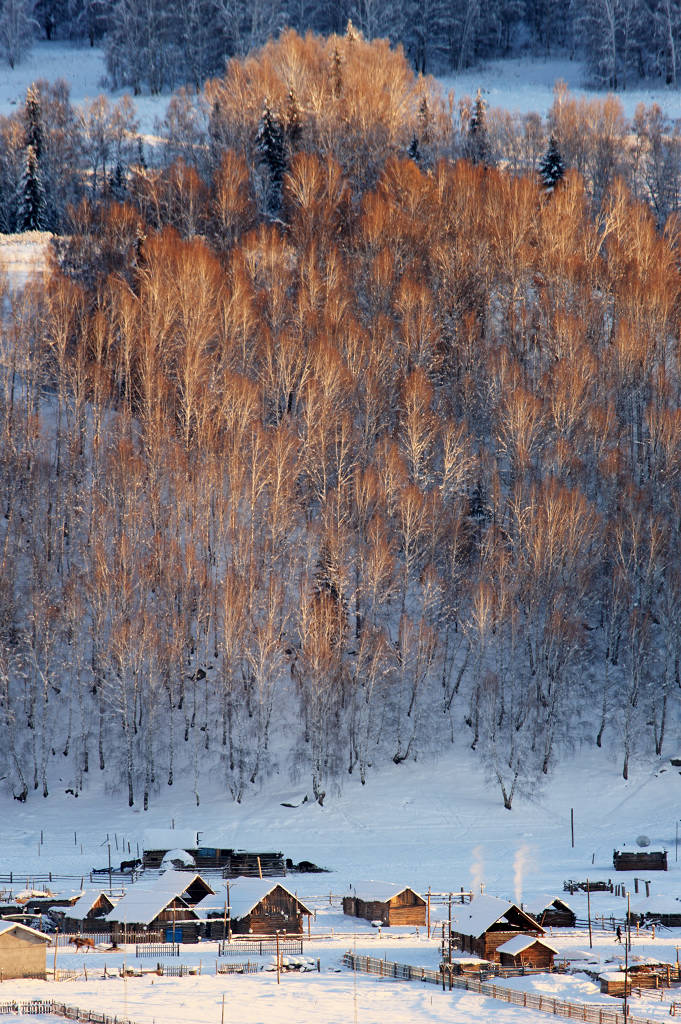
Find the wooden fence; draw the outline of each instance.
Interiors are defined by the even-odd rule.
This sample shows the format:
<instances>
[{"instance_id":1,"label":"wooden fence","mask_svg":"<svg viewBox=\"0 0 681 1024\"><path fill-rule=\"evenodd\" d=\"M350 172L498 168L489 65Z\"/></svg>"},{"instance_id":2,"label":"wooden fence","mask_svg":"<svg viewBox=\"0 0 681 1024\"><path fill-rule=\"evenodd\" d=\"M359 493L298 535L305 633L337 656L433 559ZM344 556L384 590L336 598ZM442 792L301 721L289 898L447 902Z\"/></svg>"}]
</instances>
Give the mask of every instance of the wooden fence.
<instances>
[{"instance_id":1,"label":"wooden fence","mask_svg":"<svg viewBox=\"0 0 681 1024\"><path fill-rule=\"evenodd\" d=\"M283 955L294 954L303 954L303 940L298 938L280 937L277 945L276 937L266 937L261 939L249 938L240 938L219 942L218 947L218 957L238 955L240 953L246 953L264 955L274 955L278 952Z\"/></svg>"},{"instance_id":2,"label":"wooden fence","mask_svg":"<svg viewBox=\"0 0 681 1024\"><path fill-rule=\"evenodd\" d=\"M180 943L148 943L136 944L135 951L136 958L141 958L157 956L174 956L179 957L180 953Z\"/></svg>"},{"instance_id":3,"label":"wooden fence","mask_svg":"<svg viewBox=\"0 0 681 1024\"><path fill-rule=\"evenodd\" d=\"M119 944L146 944L161 943L163 939L162 931L139 931L123 928L114 935L111 931L105 932L90 932L85 930L81 932L60 932L49 935L51 948L57 947L61 948L71 946L71 940L77 938L92 938L96 944L113 944L114 940Z\"/></svg>"},{"instance_id":4,"label":"wooden fence","mask_svg":"<svg viewBox=\"0 0 681 1024\"><path fill-rule=\"evenodd\" d=\"M622 1012L595 1004L579 1003L504 987L490 982L480 982L473 979L447 975L446 980L443 972L345 952L342 963L354 970L369 974L404 980L417 980L450 988L462 989L512 1004L567 1018L577 1019L592 1024L657 1024L649 1019L636 1017L628 1013L626 1019Z\"/></svg>"},{"instance_id":5,"label":"wooden fence","mask_svg":"<svg viewBox=\"0 0 681 1024\"><path fill-rule=\"evenodd\" d=\"M32 1000L30 1001L12 1001L0 1003L0 1015L30 1015L34 1016L53 1015L70 1020L77 1021L81 1024L135 1024L135 1022L119 1017L113 1017L96 1011L88 1010L51 1000Z\"/></svg>"},{"instance_id":6,"label":"wooden fence","mask_svg":"<svg viewBox=\"0 0 681 1024\"><path fill-rule=\"evenodd\" d=\"M257 973L261 970L261 966L257 963L245 962L236 962L234 963L216 964L216 974L220 975L225 974L242 974Z\"/></svg>"}]
</instances>

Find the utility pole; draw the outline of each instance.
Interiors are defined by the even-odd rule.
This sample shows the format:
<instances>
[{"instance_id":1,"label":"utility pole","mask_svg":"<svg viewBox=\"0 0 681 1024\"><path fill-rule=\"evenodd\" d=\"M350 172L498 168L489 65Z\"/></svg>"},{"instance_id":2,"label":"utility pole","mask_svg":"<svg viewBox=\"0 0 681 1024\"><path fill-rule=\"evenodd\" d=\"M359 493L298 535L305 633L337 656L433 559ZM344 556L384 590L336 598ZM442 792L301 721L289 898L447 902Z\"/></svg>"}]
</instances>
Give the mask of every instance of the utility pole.
<instances>
[{"instance_id":1,"label":"utility pole","mask_svg":"<svg viewBox=\"0 0 681 1024\"><path fill-rule=\"evenodd\" d=\"M448 962L451 969L452 960L452 941L451 937L452 933L452 895L450 891L449 896L448 921ZM451 970L450 971L450 979L451 977Z\"/></svg>"},{"instance_id":2,"label":"utility pole","mask_svg":"<svg viewBox=\"0 0 681 1024\"><path fill-rule=\"evenodd\" d=\"M625 937L625 974L624 997L624 1017L626 1022L628 1010L627 989L628 991L628 958L630 935L628 926L629 924L629 912L630 900L629 893L627 893L628 908L627 917L627 933Z\"/></svg>"},{"instance_id":3,"label":"utility pole","mask_svg":"<svg viewBox=\"0 0 681 1024\"><path fill-rule=\"evenodd\" d=\"M112 878L111 855L111 850L110 843L107 844L108 852L108 870L109 876L110 896L112 893Z\"/></svg>"},{"instance_id":4,"label":"utility pole","mask_svg":"<svg viewBox=\"0 0 681 1024\"><path fill-rule=\"evenodd\" d=\"M587 877L587 897L588 917L589 939L590 948L593 948L592 937L591 913L590 908L590 887L589 880Z\"/></svg>"}]
</instances>

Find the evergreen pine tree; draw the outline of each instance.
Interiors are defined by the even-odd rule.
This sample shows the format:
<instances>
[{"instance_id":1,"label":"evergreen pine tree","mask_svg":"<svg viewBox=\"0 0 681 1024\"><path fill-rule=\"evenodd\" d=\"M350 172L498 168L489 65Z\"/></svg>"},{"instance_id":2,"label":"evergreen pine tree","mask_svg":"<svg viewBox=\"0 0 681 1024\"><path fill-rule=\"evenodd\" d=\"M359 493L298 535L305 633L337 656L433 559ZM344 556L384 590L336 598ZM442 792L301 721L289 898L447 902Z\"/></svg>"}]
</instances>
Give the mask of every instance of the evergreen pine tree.
<instances>
[{"instance_id":1,"label":"evergreen pine tree","mask_svg":"<svg viewBox=\"0 0 681 1024\"><path fill-rule=\"evenodd\" d=\"M418 137L416 133L413 133L407 152L408 157L418 165L420 165L421 158L421 154Z\"/></svg>"},{"instance_id":2,"label":"evergreen pine tree","mask_svg":"<svg viewBox=\"0 0 681 1024\"><path fill-rule=\"evenodd\" d=\"M266 98L262 116L259 124L256 142L258 161L265 171L267 180L266 191L266 204L267 212L276 217L280 210L283 179L286 168L286 155L283 129L278 116L269 106L269 102Z\"/></svg>"},{"instance_id":3,"label":"evergreen pine tree","mask_svg":"<svg viewBox=\"0 0 681 1024\"><path fill-rule=\"evenodd\" d=\"M27 89L24 114L25 120L25 144L33 148L38 163L40 163L44 151L45 135L45 128L42 113L42 107L40 94L36 86L32 85Z\"/></svg>"},{"instance_id":4,"label":"evergreen pine tree","mask_svg":"<svg viewBox=\"0 0 681 1024\"><path fill-rule=\"evenodd\" d=\"M24 170L18 191L17 218L17 231L38 230L44 230L47 225L47 212L44 188L42 183L38 161L33 147L29 145L26 149Z\"/></svg>"},{"instance_id":5,"label":"evergreen pine tree","mask_svg":"<svg viewBox=\"0 0 681 1024\"><path fill-rule=\"evenodd\" d=\"M127 191L127 183L120 160L118 160L113 171L110 175L108 181L108 189L111 196L118 201L123 201Z\"/></svg>"},{"instance_id":6,"label":"evergreen pine tree","mask_svg":"<svg viewBox=\"0 0 681 1024\"><path fill-rule=\"evenodd\" d=\"M302 134L302 126L299 107L296 92L292 86L289 89L286 113L286 136L290 153L295 152L298 148Z\"/></svg>"},{"instance_id":7,"label":"evergreen pine tree","mask_svg":"<svg viewBox=\"0 0 681 1024\"><path fill-rule=\"evenodd\" d=\"M472 115L471 115L465 149L466 155L472 163L488 165L491 161L490 146L486 118L486 105L478 88Z\"/></svg>"},{"instance_id":8,"label":"evergreen pine tree","mask_svg":"<svg viewBox=\"0 0 681 1024\"><path fill-rule=\"evenodd\" d=\"M423 143L427 145L430 141L431 115L427 98L424 94L420 99L418 114L418 121L420 137Z\"/></svg>"},{"instance_id":9,"label":"evergreen pine tree","mask_svg":"<svg viewBox=\"0 0 681 1024\"><path fill-rule=\"evenodd\" d=\"M548 148L539 165L539 172L541 181L545 191L551 193L563 177L565 172L564 163L554 135L552 134L550 138Z\"/></svg>"}]
</instances>

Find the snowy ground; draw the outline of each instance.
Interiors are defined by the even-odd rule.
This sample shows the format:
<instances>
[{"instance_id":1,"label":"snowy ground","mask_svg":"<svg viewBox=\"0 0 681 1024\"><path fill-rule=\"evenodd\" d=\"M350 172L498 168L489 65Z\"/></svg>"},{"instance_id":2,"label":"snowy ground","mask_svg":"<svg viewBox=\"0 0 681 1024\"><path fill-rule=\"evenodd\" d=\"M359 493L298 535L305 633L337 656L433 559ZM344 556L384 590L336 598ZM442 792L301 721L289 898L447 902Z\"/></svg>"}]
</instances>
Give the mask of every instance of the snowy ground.
<instances>
[{"instance_id":1,"label":"snowy ground","mask_svg":"<svg viewBox=\"0 0 681 1024\"><path fill-rule=\"evenodd\" d=\"M52 82L63 78L70 86L72 102L76 107L104 92L110 100L116 101L124 94L125 90L112 91L107 88L104 52L101 48L76 43L43 41L35 44L29 57L12 69L3 63L0 67L0 114L8 115L24 102L27 88L36 80L41 79ZM140 132L144 134L153 133L155 118L164 116L169 96L139 96L134 98Z\"/></svg>"},{"instance_id":2,"label":"snowy ground","mask_svg":"<svg viewBox=\"0 0 681 1024\"><path fill-rule=\"evenodd\" d=\"M441 77L439 80L445 93L453 89L456 101L466 95L474 97L479 87L489 106L525 114L532 111L545 115L553 103L553 86L559 80L566 82L572 95L587 98L604 98L607 93L585 88L585 69L583 63L564 58L530 60L522 59L495 60L456 75ZM655 101L672 120L681 117L681 92L659 85L637 85L633 88L617 93L627 116L632 117L638 104L643 102L647 107Z\"/></svg>"},{"instance_id":3,"label":"snowy ground","mask_svg":"<svg viewBox=\"0 0 681 1024\"><path fill-rule=\"evenodd\" d=\"M44 270L47 256L47 249L51 236L50 232L29 231L18 234L0 234L0 271L7 274L10 287L14 289L23 286L31 275L39 274Z\"/></svg>"}]
</instances>

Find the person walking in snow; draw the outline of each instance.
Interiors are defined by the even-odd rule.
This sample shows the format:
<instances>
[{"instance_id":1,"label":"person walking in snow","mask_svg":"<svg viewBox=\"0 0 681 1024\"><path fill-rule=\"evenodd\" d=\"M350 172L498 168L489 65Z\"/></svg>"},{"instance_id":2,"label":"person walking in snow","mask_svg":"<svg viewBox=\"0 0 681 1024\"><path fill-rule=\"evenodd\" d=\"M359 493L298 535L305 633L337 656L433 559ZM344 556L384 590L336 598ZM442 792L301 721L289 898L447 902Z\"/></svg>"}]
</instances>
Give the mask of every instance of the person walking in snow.
<instances>
[{"instance_id":1,"label":"person walking in snow","mask_svg":"<svg viewBox=\"0 0 681 1024\"><path fill-rule=\"evenodd\" d=\"M616 931L616 941L621 944L622 942L622 932L621 927L622 926L618 925Z\"/></svg>"}]
</instances>

